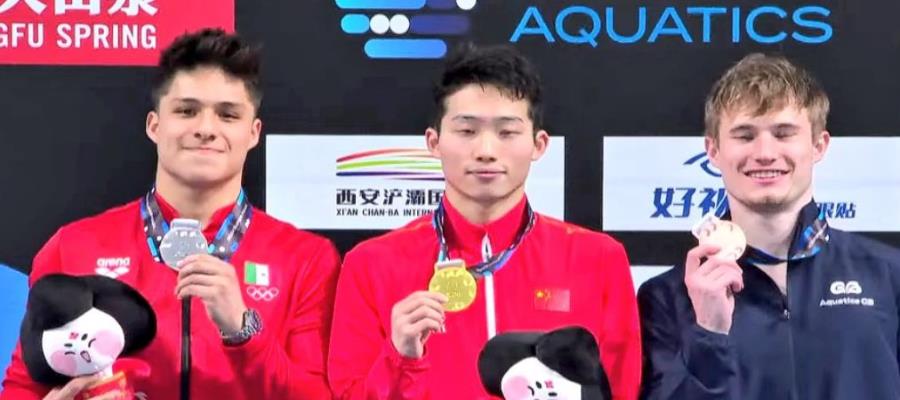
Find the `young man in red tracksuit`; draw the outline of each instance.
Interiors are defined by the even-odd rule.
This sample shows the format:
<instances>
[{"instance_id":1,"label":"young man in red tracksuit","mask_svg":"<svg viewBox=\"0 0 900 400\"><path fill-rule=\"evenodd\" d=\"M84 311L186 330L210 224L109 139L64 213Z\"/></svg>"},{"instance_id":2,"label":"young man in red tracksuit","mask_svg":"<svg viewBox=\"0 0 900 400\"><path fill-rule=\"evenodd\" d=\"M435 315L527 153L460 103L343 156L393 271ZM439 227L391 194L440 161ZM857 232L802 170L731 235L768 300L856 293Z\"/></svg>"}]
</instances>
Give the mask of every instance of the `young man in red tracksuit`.
<instances>
[{"instance_id":1,"label":"young man in red tracksuit","mask_svg":"<svg viewBox=\"0 0 900 400\"><path fill-rule=\"evenodd\" d=\"M611 237L532 212L524 193L524 183L531 163L539 159L548 147L549 135L541 127L541 85L533 65L509 47L475 49L470 47L451 59L436 89L437 118L425 134L429 150L441 160L446 182L445 197L436 213L418 218L404 227L361 244L347 254L339 279L330 347L328 373L332 390L339 399L488 399L477 372L477 357L484 344L495 334L515 330L548 330L567 325L582 325L591 331L599 341L601 358L615 399L635 399L639 385L641 362L638 315L627 257L622 245ZM427 291L438 260L462 259L476 278L477 292L474 303L460 312L447 311L447 296Z\"/></svg>"},{"instance_id":2,"label":"young man in red tracksuit","mask_svg":"<svg viewBox=\"0 0 900 400\"><path fill-rule=\"evenodd\" d=\"M134 356L152 366L150 378L136 381L135 389L144 400L168 400L188 397L192 399L330 399L325 376L326 349L339 257L329 240L299 230L249 205L240 184L246 153L258 143L262 125L256 114L260 103L258 50L219 30L206 30L180 37L161 55L159 80L154 91L155 109L147 115L146 133L157 146L159 161L154 189L136 201L62 227L36 255L30 279L32 283L46 274L59 272L78 275L101 274L117 278L139 290L154 307L158 320L158 334L149 347ZM199 220L213 253L191 256L182 261L177 271L160 261L159 241L169 222L178 217ZM78 378L61 388L42 387L30 379L18 348L3 384L2 399L69 399L99 378L93 376ZM182 324L182 298L190 301L190 324ZM190 368L181 360L190 340Z\"/></svg>"}]
</instances>

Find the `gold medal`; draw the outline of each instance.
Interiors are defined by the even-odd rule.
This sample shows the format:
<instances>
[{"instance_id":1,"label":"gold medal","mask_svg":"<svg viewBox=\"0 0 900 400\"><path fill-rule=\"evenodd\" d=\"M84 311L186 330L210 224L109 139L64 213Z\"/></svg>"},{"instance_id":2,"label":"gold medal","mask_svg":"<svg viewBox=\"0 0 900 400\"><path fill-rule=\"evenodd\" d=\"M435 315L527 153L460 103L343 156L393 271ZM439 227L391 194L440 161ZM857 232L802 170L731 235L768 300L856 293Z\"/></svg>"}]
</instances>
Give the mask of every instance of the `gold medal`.
<instances>
[{"instance_id":1,"label":"gold medal","mask_svg":"<svg viewBox=\"0 0 900 400\"><path fill-rule=\"evenodd\" d=\"M469 307L474 301L477 291L477 285L474 277L466 269L463 261L459 259L439 262L435 266L435 272L429 283L429 291L443 294L448 297L448 301L445 305L445 310L449 312L454 312L463 310Z\"/></svg>"}]
</instances>

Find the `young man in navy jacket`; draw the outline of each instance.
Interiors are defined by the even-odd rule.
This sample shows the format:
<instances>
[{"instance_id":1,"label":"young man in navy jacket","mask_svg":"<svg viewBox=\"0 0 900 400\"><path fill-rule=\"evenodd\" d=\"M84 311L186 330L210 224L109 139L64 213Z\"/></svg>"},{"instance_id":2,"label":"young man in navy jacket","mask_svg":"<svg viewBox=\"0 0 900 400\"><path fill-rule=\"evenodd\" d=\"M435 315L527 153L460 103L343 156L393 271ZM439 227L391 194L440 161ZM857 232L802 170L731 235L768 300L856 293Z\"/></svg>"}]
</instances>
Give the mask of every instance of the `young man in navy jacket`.
<instances>
[{"instance_id":1,"label":"young man in navy jacket","mask_svg":"<svg viewBox=\"0 0 900 400\"><path fill-rule=\"evenodd\" d=\"M898 295L900 291L900 251L856 235L830 228L812 196L813 166L824 157L831 137L825 126L829 105L825 92L809 73L783 58L751 54L727 71L713 87L706 102L706 148L710 161L721 170L731 211L722 219L729 219L745 231L748 249L737 261L717 257L718 247L703 244L688 251L685 263L645 283L638 294L645 359L643 399L877 399L900 398L900 372L898 366Z\"/></svg>"}]
</instances>

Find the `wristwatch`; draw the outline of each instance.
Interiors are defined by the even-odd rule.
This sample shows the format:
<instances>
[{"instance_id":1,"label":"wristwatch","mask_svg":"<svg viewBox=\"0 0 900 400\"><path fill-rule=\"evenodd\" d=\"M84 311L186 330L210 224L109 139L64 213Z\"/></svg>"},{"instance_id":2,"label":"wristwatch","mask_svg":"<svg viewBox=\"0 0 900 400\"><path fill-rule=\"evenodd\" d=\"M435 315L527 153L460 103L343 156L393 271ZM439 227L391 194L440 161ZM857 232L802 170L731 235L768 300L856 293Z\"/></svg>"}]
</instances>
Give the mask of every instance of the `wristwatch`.
<instances>
[{"instance_id":1,"label":"wristwatch","mask_svg":"<svg viewBox=\"0 0 900 400\"><path fill-rule=\"evenodd\" d=\"M220 331L220 334L224 344L231 346L239 345L245 343L255 335L262 331L263 328L260 316L256 310L248 308L243 314L241 329L235 333L227 334Z\"/></svg>"}]
</instances>

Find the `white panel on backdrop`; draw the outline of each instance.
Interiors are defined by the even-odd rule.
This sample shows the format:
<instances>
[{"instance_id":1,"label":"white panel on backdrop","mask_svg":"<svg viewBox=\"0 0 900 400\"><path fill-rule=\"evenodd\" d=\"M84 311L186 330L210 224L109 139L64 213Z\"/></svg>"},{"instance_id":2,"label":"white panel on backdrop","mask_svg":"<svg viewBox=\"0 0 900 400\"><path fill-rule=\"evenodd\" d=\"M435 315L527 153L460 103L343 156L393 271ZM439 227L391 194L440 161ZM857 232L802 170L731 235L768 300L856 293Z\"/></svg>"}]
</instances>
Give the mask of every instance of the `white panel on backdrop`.
<instances>
[{"instance_id":1,"label":"white panel on backdrop","mask_svg":"<svg viewBox=\"0 0 900 400\"><path fill-rule=\"evenodd\" d=\"M632 277L635 291L637 291L642 284L648 280L667 271L673 267L671 266L655 266L633 265L631 268Z\"/></svg>"},{"instance_id":2,"label":"white panel on backdrop","mask_svg":"<svg viewBox=\"0 0 900 400\"><path fill-rule=\"evenodd\" d=\"M394 229L435 208L443 191L444 183L439 161L426 153L424 136L400 135L297 135L271 134L266 136L266 209L268 213L304 229ZM561 219L564 215L564 137L553 136L547 151L540 161L533 163L526 185L526 192L535 211Z\"/></svg>"},{"instance_id":3,"label":"white panel on backdrop","mask_svg":"<svg viewBox=\"0 0 900 400\"><path fill-rule=\"evenodd\" d=\"M603 159L603 231L688 231L691 225L706 212L717 210L724 206L725 194L719 171L709 162L704 150L703 137L604 137ZM900 231L900 137L833 137L825 159L814 168L814 198L826 207L830 223L837 228L853 231Z\"/></svg>"}]
</instances>

